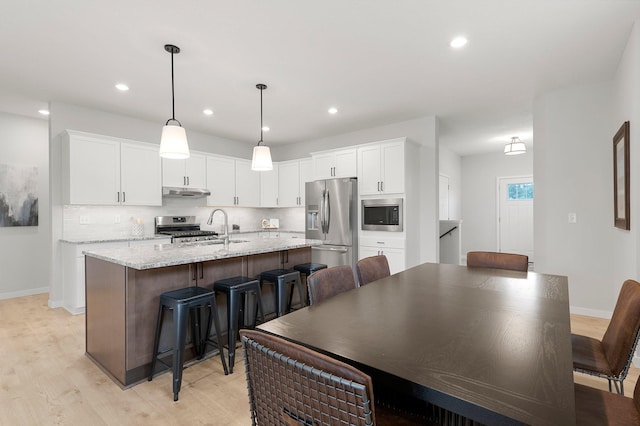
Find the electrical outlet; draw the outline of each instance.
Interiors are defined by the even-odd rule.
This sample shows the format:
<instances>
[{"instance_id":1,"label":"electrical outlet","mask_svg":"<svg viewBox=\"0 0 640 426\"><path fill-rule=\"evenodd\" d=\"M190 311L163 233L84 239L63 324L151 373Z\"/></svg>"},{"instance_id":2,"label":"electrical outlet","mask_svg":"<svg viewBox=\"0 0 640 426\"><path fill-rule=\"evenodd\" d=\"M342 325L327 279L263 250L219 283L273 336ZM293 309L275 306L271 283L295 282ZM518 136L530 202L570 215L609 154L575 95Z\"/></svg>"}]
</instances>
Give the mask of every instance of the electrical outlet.
<instances>
[{"instance_id":1,"label":"electrical outlet","mask_svg":"<svg viewBox=\"0 0 640 426\"><path fill-rule=\"evenodd\" d=\"M568 223L574 224L577 223L577 217L576 213L569 213L568 216Z\"/></svg>"},{"instance_id":2,"label":"electrical outlet","mask_svg":"<svg viewBox=\"0 0 640 426\"><path fill-rule=\"evenodd\" d=\"M90 219L89 216L85 215L81 215L79 218L79 223L84 225L88 225L90 223Z\"/></svg>"},{"instance_id":3,"label":"electrical outlet","mask_svg":"<svg viewBox=\"0 0 640 426\"><path fill-rule=\"evenodd\" d=\"M114 223L119 224L121 222L121 218L120 215L115 215L114 219Z\"/></svg>"}]
</instances>

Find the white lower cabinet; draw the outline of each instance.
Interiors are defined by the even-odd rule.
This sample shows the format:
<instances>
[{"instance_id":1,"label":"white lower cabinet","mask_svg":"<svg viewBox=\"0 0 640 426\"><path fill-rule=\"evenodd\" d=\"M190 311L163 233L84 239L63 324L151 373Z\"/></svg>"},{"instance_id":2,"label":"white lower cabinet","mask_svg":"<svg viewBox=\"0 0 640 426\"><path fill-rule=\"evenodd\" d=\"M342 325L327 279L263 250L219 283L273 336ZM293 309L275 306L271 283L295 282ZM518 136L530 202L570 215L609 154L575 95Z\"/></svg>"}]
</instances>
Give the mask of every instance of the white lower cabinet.
<instances>
[{"instance_id":1,"label":"white lower cabinet","mask_svg":"<svg viewBox=\"0 0 640 426\"><path fill-rule=\"evenodd\" d=\"M379 255L386 255L389 265L391 274L406 270L406 258L405 239L401 238L396 238L369 236L360 236L359 255L360 259L367 257Z\"/></svg>"},{"instance_id":2,"label":"white lower cabinet","mask_svg":"<svg viewBox=\"0 0 640 426\"><path fill-rule=\"evenodd\" d=\"M80 314L85 312L85 257L83 252L88 251L129 247L144 245L171 243L171 238L162 239L136 240L85 244L83 243L73 243L61 242L62 270L63 307L72 314Z\"/></svg>"}]
</instances>

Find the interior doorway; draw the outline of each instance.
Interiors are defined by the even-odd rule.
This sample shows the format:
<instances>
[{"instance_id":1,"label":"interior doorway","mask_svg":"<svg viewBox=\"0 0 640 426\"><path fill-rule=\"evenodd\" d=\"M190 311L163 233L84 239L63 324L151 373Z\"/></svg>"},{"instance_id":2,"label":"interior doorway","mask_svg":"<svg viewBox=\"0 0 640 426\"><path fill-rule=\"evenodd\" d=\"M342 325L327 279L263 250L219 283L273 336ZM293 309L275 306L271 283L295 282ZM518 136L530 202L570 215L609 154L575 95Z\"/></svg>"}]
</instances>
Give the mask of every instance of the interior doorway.
<instances>
[{"instance_id":1,"label":"interior doorway","mask_svg":"<svg viewBox=\"0 0 640 426\"><path fill-rule=\"evenodd\" d=\"M498 251L502 252L524 254L529 256L529 262L534 263L533 226L533 213L534 189L533 176L519 176L515 177L499 177L497 186L498 194Z\"/></svg>"}]
</instances>

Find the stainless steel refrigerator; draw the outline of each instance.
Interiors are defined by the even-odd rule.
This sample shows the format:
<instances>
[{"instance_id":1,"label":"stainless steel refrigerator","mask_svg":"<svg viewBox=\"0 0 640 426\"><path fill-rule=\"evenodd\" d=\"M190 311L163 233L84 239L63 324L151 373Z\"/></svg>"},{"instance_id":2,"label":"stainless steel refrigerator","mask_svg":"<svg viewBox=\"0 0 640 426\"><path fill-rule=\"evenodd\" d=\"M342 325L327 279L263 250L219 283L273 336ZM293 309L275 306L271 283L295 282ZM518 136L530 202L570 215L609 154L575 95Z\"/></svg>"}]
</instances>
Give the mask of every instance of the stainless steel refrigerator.
<instances>
[{"instance_id":1,"label":"stainless steel refrigerator","mask_svg":"<svg viewBox=\"0 0 640 426\"><path fill-rule=\"evenodd\" d=\"M325 264L329 266L349 265L354 268L358 258L358 246L357 183L357 178L339 178L310 182L306 182L305 203L306 238L322 240L324 244L320 246L312 247L312 261Z\"/></svg>"}]
</instances>

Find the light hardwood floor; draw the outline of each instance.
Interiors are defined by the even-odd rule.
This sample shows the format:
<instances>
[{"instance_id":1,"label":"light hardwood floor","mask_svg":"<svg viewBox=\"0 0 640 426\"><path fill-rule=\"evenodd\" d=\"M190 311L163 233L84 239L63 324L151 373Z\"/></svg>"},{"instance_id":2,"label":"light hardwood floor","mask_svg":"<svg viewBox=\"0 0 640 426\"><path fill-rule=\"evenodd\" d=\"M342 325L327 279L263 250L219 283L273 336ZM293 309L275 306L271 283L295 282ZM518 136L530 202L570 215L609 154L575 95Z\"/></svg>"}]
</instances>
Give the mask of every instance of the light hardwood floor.
<instances>
[{"instance_id":1,"label":"light hardwood floor","mask_svg":"<svg viewBox=\"0 0 640 426\"><path fill-rule=\"evenodd\" d=\"M224 377L219 359L213 358L185 369L179 402L173 402L171 387L171 374L164 374L126 390L122 390L84 355L84 315L72 316L62 309L48 309L46 294L0 301L0 425L135 425L142 424L165 425L185 424L208 425L249 425L250 421L245 377L241 357L237 363L233 374ZM596 318L572 315L572 328L574 332L601 338L609 321ZM574 373L575 381L607 390L606 380ZM631 395L640 370L633 367L625 383L626 394Z\"/></svg>"}]
</instances>

